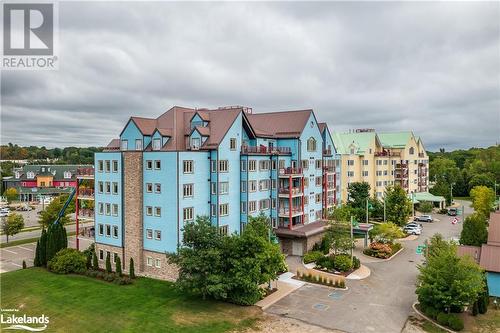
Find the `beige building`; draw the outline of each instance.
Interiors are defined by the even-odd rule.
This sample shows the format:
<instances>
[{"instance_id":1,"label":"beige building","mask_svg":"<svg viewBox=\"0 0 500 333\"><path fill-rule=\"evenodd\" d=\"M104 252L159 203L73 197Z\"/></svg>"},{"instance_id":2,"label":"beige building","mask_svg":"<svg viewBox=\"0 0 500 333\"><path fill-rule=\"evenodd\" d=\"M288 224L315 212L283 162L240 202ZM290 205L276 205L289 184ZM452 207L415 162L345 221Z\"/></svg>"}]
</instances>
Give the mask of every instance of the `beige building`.
<instances>
[{"instance_id":1,"label":"beige building","mask_svg":"<svg viewBox=\"0 0 500 333\"><path fill-rule=\"evenodd\" d=\"M383 198L386 186L393 185L400 185L409 193L428 192L428 164L429 160L421 140L410 131L394 132L376 132L372 129L359 129L348 133L333 133L333 141L340 158L341 189L340 198L344 202L348 199L347 190L349 183L358 182L367 182L371 188L371 195Z\"/></svg>"}]
</instances>

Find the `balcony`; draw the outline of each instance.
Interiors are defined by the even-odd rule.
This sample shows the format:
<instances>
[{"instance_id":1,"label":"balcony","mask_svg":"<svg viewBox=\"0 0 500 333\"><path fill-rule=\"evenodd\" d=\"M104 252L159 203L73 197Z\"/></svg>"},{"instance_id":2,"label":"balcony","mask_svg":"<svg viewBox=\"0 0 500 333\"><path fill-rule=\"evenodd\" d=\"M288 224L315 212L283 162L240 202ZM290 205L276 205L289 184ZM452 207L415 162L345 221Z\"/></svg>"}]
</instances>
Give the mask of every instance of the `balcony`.
<instances>
[{"instance_id":1,"label":"balcony","mask_svg":"<svg viewBox=\"0 0 500 333\"><path fill-rule=\"evenodd\" d=\"M95 230L94 226L86 226L82 228L80 228L79 233L79 237L77 238L81 239L94 240L95 238Z\"/></svg>"},{"instance_id":2,"label":"balcony","mask_svg":"<svg viewBox=\"0 0 500 333\"><path fill-rule=\"evenodd\" d=\"M288 167L290 168L283 168L279 169L279 177L290 177L288 176L295 177L302 177L302 168L294 168Z\"/></svg>"},{"instance_id":3,"label":"balcony","mask_svg":"<svg viewBox=\"0 0 500 333\"><path fill-rule=\"evenodd\" d=\"M401 164L396 164L396 169L408 169L408 164L404 164L400 163Z\"/></svg>"},{"instance_id":4,"label":"balcony","mask_svg":"<svg viewBox=\"0 0 500 333\"><path fill-rule=\"evenodd\" d=\"M290 217L290 210L288 207L284 207L279 209L278 214L279 217ZM302 207L296 207L292 206L291 214L293 218L294 217L303 215Z\"/></svg>"},{"instance_id":5,"label":"balcony","mask_svg":"<svg viewBox=\"0 0 500 333\"><path fill-rule=\"evenodd\" d=\"M79 219L82 220L94 220L94 213L95 213L94 209L79 209L78 216Z\"/></svg>"},{"instance_id":6,"label":"balcony","mask_svg":"<svg viewBox=\"0 0 500 333\"><path fill-rule=\"evenodd\" d=\"M289 147L270 147L272 148L265 146L261 145L259 146L242 146L241 149L241 153L244 154L265 155L286 155L291 154L291 148Z\"/></svg>"},{"instance_id":7,"label":"balcony","mask_svg":"<svg viewBox=\"0 0 500 333\"><path fill-rule=\"evenodd\" d=\"M324 172L331 173L335 172L335 167L331 166L324 166L323 169Z\"/></svg>"},{"instance_id":8,"label":"balcony","mask_svg":"<svg viewBox=\"0 0 500 333\"><path fill-rule=\"evenodd\" d=\"M386 150L384 150L380 152L375 152L374 155L376 157L400 157L401 155L401 153L399 152L393 152Z\"/></svg>"},{"instance_id":9,"label":"balcony","mask_svg":"<svg viewBox=\"0 0 500 333\"><path fill-rule=\"evenodd\" d=\"M408 173L406 172L396 172L395 174L395 178L398 179L407 179L408 177Z\"/></svg>"},{"instance_id":10,"label":"balcony","mask_svg":"<svg viewBox=\"0 0 500 333\"><path fill-rule=\"evenodd\" d=\"M333 156L331 149L324 149L323 152L323 156Z\"/></svg>"},{"instance_id":11,"label":"balcony","mask_svg":"<svg viewBox=\"0 0 500 333\"><path fill-rule=\"evenodd\" d=\"M78 191L78 198L84 200L94 200L94 191L93 189L85 188L80 188Z\"/></svg>"},{"instance_id":12,"label":"balcony","mask_svg":"<svg viewBox=\"0 0 500 333\"><path fill-rule=\"evenodd\" d=\"M425 154L423 153L419 153L418 156L420 158L424 158L425 156Z\"/></svg>"},{"instance_id":13,"label":"balcony","mask_svg":"<svg viewBox=\"0 0 500 333\"><path fill-rule=\"evenodd\" d=\"M301 196L303 195L302 189L298 187L293 187L291 190L291 195L292 197ZM286 187L279 189L279 196L282 197L289 197L290 195L290 189Z\"/></svg>"},{"instance_id":14,"label":"balcony","mask_svg":"<svg viewBox=\"0 0 500 333\"><path fill-rule=\"evenodd\" d=\"M77 178L84 179L94 179L94 168L90 168L78 168L77 171Z\"/></svg>"}]
</instances>

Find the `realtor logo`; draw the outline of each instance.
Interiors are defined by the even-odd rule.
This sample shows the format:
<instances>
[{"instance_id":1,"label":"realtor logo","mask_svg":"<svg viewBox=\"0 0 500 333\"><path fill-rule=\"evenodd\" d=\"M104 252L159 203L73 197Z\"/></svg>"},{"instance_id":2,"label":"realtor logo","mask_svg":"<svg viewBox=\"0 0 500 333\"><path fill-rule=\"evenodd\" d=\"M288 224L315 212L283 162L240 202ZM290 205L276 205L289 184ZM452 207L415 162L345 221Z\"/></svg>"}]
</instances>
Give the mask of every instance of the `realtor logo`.
<instances>
[{"instance_id":1,"label":"realtor logo","mask_svg":"<svg viewBox=\"0 0 500 333\"><path fill-rule=\"evenodd\" d=\"M57 17L56 4L52 3L3 3L3 50L2 69L56 69L56 64L57 58L55 54L55 37Z\"/></svg>"}]
</instances>

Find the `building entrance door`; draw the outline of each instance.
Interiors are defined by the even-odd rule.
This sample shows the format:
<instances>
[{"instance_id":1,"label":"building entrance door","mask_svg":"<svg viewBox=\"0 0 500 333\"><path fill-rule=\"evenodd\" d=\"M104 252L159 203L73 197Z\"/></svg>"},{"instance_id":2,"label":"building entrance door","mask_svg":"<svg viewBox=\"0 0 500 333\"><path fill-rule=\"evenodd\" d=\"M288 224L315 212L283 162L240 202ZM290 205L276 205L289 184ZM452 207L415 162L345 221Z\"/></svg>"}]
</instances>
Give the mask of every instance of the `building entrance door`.
<instances>
[{"instance_id":1,"label":"building entrance door","mask_svg":"<svg viewBox=\"0 0 500 333\"><path fill-rule=\"evenodd\" d=\"M298 256L302 256L303 254L303 243L300 241L293 241L292 244L292 255Z\"/></svg>"}]
</instances>

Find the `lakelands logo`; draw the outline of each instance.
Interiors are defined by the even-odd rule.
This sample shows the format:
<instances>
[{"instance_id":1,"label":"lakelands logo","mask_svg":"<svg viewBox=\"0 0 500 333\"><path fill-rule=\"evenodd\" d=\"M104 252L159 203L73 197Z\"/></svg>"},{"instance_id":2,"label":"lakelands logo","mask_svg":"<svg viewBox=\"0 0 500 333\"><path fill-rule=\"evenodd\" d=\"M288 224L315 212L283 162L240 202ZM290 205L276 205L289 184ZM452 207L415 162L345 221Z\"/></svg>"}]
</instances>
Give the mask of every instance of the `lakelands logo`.
<instances>
[{"instance_id":1,"label":"lakelands logo","mask_svg":"<svg viewBox=\"0 0 500 333\"><path fill-rule=\"evenodd\" d=\"M49 317L43 314L39 316L29 316L25 314L21 315L15 314L20 310L16 309L1 309L2 313L0 315L0 322L1 326L0 330L23 330L33 332L40 332L46 330L48 326L49 322ZM3 313L5 312L15 312L13 313Z\"/></svg>"},{"instance_id":2,"label":"lakelands logo","mask_svg":"<svg viewBox=\"0 0 500 333\"><path fill-rule=\"evenodd\" d=\"M57 45L57 3L17 3L4 3L2 7L3 13L3 48L2 69L27 70L41 69L50 70L58 68L56 49Z\"/></svg>"}]
</instances>

